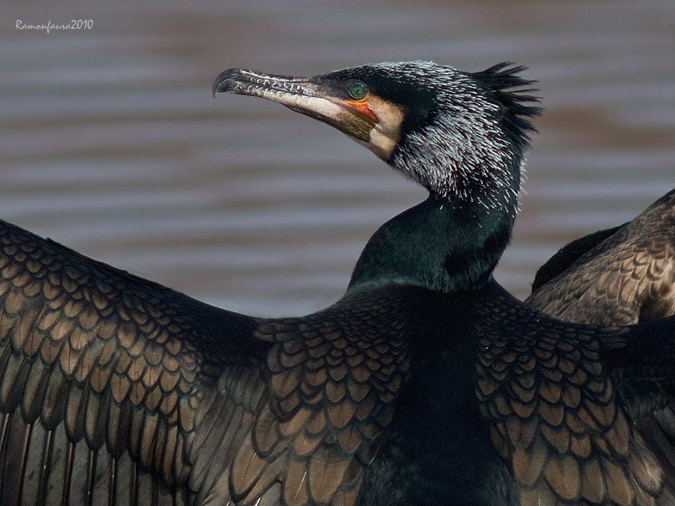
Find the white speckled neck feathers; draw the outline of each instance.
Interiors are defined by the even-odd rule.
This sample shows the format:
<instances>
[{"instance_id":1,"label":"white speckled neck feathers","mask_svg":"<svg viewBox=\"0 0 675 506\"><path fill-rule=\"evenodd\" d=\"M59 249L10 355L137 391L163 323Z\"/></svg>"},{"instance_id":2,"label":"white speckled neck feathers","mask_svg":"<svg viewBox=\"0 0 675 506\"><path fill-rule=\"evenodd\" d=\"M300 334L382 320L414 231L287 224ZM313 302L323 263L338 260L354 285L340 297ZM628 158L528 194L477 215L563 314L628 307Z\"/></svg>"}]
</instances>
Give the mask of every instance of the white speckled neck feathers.
<instances>
[{"instance_id":1,"label":"white speckled neck feathers","mask_svg":"<svg viewBox=\"0 0 675 506\"><path fill-rule=\"evenodd\" d=\"M539 109L530 105L537 99L525 93L530 82L517 75L523 68L501 64L477 73L468 73L431 62L416 61L362 65L308 78L274 76L236 69L226 70L215 81L214 92L229 92L263 97L331 125L367 147L395 169L429 189L430 199L389 221L369 241L354 272L350 289L370 284L402 283L444 291L479 287L487 280L508 242L517 209L524 155L528 144L528 132L534 129L526 118L538 114Z\"/></svg>"},{"instance_id":2,"label":"white speckled neck feathers","mask_svg":"<svg viewBox=\"0 0 675 506\"><path fill-rule=\"evenodd\" d=\"M426 187L430 192L463 207L476 204L487 210L515 214L524 166L524 153L528 146L527 132L534 129L525 118L539 113L539 109L525 104L536 100L523 87L532 84L516 75L524 69L501 64L477 73L467 73L431 62L402 62L398 63L380 63L337 72L330 76L357 71L370 86L374 93L399 105L404 112L399 141L387 160L394 168Z\"/></svg>"}]
</instances>

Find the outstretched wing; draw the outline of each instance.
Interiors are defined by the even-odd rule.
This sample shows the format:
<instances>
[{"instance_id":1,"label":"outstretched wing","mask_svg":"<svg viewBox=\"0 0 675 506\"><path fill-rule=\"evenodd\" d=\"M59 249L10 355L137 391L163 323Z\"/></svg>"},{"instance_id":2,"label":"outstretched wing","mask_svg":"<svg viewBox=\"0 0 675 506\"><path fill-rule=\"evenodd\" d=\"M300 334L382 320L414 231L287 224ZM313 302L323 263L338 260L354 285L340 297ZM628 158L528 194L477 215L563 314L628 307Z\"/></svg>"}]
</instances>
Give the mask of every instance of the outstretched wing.
<instances>
[{"instance_id":1,"label":"outstretched wing","mask_svg":"<svg viewBox=\"0 0 675 506\"><path fill-rule=\"evenodd\" d=\"M675 189L651 205L645 212L629 223L617 228L599 232L576 241L561 251L557 260L552 259L557 266L548 265L547 269L561 272L536 288L526 303L546 313L566 321L607 325L623 325L661 318L675 314ZM592 246L597 240L605 238L599 244ZM547 275L538 273L539 279Z\"/></svg>"},{"instance_id":2,"label":"outstretched wing","mask_svg":"<svg viewBox=\"0 0 675 506\"><path fill-rule=\"evenodd\" d=\"M404 339L406 321L396 312L406 295L391 291L379 298L370 293L352 295L320 313L299 319L259 320L210 307L181 294L90 259L0 221L0 504L199 504L304 506L309 504L354 505L365 467L374 459L380 435L391 419L396 393L407 375L408 361Z\"/></svg>"},{"instance_id":3,"label":"outstretched wing","mask_svg":"<svg viewBox=\"0 0 675 506\"><path fill-rule=\"evenodd\" d=\"M602 343L609 367L623 403L639 431L647 442L652 452L656 455L663 470L664 480L669 490L675 491L675 330L675 318L671 318L647 323L617 332L610 333L602 338ZM675 496L670 499L675 503Z\"/></svg>"},{"instance_id":4,"label":"outstretched wing","mask_svg":"<svg viewBox=\"0 0 675 506\"><path fill-rule=\"evenodd\" d=\"M671 504L673 489L665 485L668 464L661 459L636 423L638 419L625 403L622 386L618 385L618 370L608 356L626 345L627 335L633 341L632 330L623 329L600 331L592 327L576 326L548 318L509 301L505 297L491 306L492 314L483 315L487 326L480 343L476 393L484 416L490 421L493 446L512 470L523 506L538 505L598 504L617 506ZM668 335L671 343L675 342L675 319L664 325L659 335ZM636 346L643 351L637 339Z\"/></svg>"},{"instance_id":5,"label":"outstretched wing","mask_svg":"<svg viewBox=\"0 0 675 506\"><path fill-rule=\"evenodd\" d=\"M233 496L243 504L255 504L262 491L276 480L280 485L280 504L294 506L321 504L347 506L355 504L365 468L373 461L382 439L381 435L392 419L397 393L406 379L409 367L406 340L408 321L396 310L408 296L403 292L388 290L378 297L371 293L350 295L328 309L307 317L261 324L256 336L276 343L268 358L271 390L270 402L264 406L253 426L252 436L237 454L230 478Z\"/></svg>"},{"instance_id":6,"label":"outstretched wing","mask_svg":"<svg viewBox=\"0 0 675 506\"><path fill-rule=\"evenodd\" d=\"M147 502L152 498L172 494L184 499L192 467L190 456L199 419L199 406L214 394L217 380L227 368L231 376L239 374L237 386L248 391L242 396L250 398L268 347L253 338L254 319L207 306L188 297L93 260L4 222L0 222L0 504L88 504L104 499L98 491L109 488L111 497L121 503Z\"/></svg>"}]
</instances>

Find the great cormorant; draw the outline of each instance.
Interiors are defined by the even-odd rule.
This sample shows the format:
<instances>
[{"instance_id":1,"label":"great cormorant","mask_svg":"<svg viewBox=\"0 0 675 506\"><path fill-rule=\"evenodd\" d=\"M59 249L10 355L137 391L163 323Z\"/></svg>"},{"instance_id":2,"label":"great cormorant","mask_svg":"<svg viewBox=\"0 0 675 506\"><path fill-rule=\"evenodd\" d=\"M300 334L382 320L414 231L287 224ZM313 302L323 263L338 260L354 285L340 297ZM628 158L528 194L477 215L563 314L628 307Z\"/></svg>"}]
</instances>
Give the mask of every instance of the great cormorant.
<instances>
[{"instance_id":1,"label":"great cormorant","mask_svg":"<svg viewBox=\"0 0 675 506\"><path fill-rule=\"evenodd\" d=\"M551 315L566 321L603 325L624 325L667 317L675 315L675 190L672 190L653 204L634 220L616 227L599 231L571 242L554 255L537 273L532 287L533 292L525 302Z\"/></svg>"},{"instance_id":2,"label":"great cormorant","mask_svg":"<svg viewBox=\"0 0 675 506\"><path fill-rule=\"evenodd\" d=\"M260 319L221 310L90 259L4 222L0 229L0 504L59 504L159 504L393 506L425 505L509 506L591 504L618 505L673 504L673 465L633 423L673 397L675 322L670 319L617 329L568 324L545 316L511 297L490 276L510 237L515 215L530 117L538 112L517 67L499 65L475 74L428 62L368 64L307 79L281 77L240 70L225 71L217 78L213 90L266 97L338 128L429 190L429 198L383 225L365 246L344 297L323 311L300 318Z\"/></svg>"}]
</instances>

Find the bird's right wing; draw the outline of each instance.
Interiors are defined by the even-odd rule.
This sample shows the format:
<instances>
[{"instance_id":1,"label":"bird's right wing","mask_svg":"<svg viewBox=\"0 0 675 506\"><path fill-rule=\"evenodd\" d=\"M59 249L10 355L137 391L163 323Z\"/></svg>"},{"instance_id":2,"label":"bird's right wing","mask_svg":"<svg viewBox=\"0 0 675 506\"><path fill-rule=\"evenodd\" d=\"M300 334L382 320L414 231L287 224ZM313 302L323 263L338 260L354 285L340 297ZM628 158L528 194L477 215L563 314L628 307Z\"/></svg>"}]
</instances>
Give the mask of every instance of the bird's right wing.
<instances>
[{"instance_id":1,"label":"bird's right wing","mask_svg":"<svg viewBox=\"0 0 675 506\"><path fill-rule=\"evenodd\" d=\"M571 324L547 317L504 295L495 297L476 316L477 326L484 334L479 343L476 392L482 414L490 423L490 433L495 450L509 464L523 505L553 505L600 504L609 506L670 505L673 499L668 461L655 456L654 449L636 422L667 403L674 384L675 318L631 327L603 328ZM630 387L635 393L636 407L632 410L624 394Z\"/></svg>"},{"instance_id":2,"label":"bird's right wing","mask_svg":"<svg viewBox=\"0 0 675 506\"><path fill-rule=\"evenodd\" d=\"M657 457L663 472L664 481L672 501L675 501L675 316L666 319L643 323L637 326L608 330L601 341L607 361L623 404L635 422L636 427Z\"/></svg>"}]
</instances>

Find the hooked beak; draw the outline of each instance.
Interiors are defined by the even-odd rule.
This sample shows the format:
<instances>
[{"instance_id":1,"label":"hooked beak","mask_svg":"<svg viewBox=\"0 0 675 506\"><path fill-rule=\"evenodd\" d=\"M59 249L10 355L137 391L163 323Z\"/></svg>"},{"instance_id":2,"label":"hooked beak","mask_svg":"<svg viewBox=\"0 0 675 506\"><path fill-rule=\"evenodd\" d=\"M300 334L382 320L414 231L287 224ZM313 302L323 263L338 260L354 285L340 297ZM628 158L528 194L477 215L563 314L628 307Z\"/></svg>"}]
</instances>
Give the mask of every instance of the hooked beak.
<instances>
[{"instance_id":1,"label":"hooked beak","mask_svg":"<svg viewBox=\"0 0 675 506\"><path fill-rule=\"evenodd\" d=\"M279 103L295 111L319 120L332 126L363 143L370 142L370 132L378 123L378 119L365 102L341 98L336 91L329 83L318 79L299 77L291 77L263 74L242 69L230 69L221 73L213 83L213 95L220 93L231 93L259 97Z\"/></svg>"}]
</instances>

